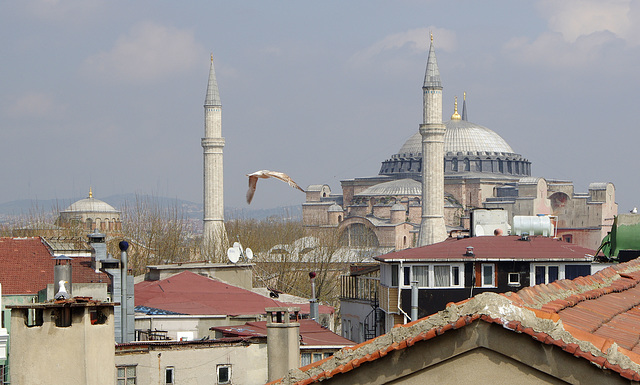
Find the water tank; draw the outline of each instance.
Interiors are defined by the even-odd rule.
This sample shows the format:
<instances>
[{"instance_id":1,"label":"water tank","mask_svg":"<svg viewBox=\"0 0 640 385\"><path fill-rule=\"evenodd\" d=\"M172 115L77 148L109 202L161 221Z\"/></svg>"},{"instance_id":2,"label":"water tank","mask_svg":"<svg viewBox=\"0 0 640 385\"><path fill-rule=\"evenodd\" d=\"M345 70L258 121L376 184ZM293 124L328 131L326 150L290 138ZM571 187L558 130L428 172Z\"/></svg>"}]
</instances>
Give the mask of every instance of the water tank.
<instances>
[{"instance_id":1,"label":"water tank","mask_svg":"<svg viewBox=\"0 0 640 385\"><path fill-rule=\"evenodd\" d=\"M513 232L519 236L525 233L532 236L533 235L552 236L554 233L554 228L550 216L513 216Z\"/></svg>"}]
</instances>

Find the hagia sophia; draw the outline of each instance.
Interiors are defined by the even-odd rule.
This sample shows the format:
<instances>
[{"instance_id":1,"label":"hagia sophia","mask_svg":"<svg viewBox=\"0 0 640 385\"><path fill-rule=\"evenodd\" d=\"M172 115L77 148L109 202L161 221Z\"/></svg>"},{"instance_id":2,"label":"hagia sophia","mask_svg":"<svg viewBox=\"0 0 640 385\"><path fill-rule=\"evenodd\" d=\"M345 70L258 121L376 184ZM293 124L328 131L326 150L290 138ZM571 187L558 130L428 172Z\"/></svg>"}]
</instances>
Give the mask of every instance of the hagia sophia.
<instances>
[{"instance_id":1,"label":"hagia sophia","mask_svg":"<svg viewBox=\"0 0 640 385\"><path fill-rule=\"evenodd\" d=\"M573 182L532 176L530 160L515 151L497 132L468 120L466 95L464 95L460 114L457 99L452 102L453 112L448 121L443 121L441 83L432 41L423 90L435 78L439 90L435 108L429 107L426 95L423 109L424 123L429 119L444 127L444 185L443 214L447 236L464 236L470 233L472 212L476 209L492 209L503 210L512 225L514 216L551 216L554 226L555 236L569 243L595 249L610 229L618 209L615 200L615 186L611 183L590 183L587 193L575 192ZM417 246L422 220L425 216L423 211L422 174L423 135L417 130L405 143L398 143L400 150L381 161L380 171L377 176L357 177L341 181L342 194L333 193L328 184L311 184L306 190L306 200L302 205L303 224L309 233L338 230L342 235L343 245L355 248L374 248L380 253ZM202 140L204 156L204 218L205 238L210 239L224 228L222 186L222 155L224 144L221 127L221 106L212 57L205 104L205 136ZM107 204L94 198L90 192L89 197L76 202L60 213L58 224L63 226L75 222L81 223L89 230L121 230L120 212ZM430 74L429 61L435 66L435 72Z\"/></svg>"},{"instance_id":2,"label":"hagia sophia","mask_svg":"<svg viewBox=\"0 0 640 385\"><path fill-rule=\"evenodd\" d=\"M586 193L575 192L571 181L549 179L531 176L531 162L516 152L497 132L468 120L465 94L460 115L456 98L453 104L453 113L449 121L443 122L446 129L444 137L444 217L448 236L469 234L471 211L480 208L505 210L510 221L516 216L551 216L557 236L567 242L597 250L601 241L610 229L617 211L615 200L615 186L611 183L591 183ZM340 230L343 244L353 247L376 248L381 252L403 249L416 246L422 216L422 135L417 131L402 145L398 152L383 161L378 175L370 177L358 177L341 181L342 194L333 194L328 184L315 184L308 187L302 209L304 227L311 232ZM439 74L432 43L429 60L434 61L439 83ZM430 75L428 62L425 86ZM424 116L428 113L425 101Z\"/></svg>"}]
</instances>

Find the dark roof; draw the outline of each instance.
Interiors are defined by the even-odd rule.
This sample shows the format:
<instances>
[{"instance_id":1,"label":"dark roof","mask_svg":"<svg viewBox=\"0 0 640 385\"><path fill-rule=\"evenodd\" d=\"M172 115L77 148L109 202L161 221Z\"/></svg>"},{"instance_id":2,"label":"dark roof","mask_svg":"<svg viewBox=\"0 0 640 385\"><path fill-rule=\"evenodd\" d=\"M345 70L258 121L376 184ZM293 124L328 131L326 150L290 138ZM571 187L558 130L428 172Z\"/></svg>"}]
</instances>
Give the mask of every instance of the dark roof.
<instances>
[{"instance_id":1,"label":"dark roof","mask_svg":"<svg viewBox=\"0 0 640 385\"><path fill-rule=\"evenodd\" d=\"M328 358L290 372L288 376L275 382L291 384L310 384L354 369L367 362L375 361L395 350L404 350L419 342L434 339L450 330L462 328L475 322L484 322L501 325L504 329L528 336L542 344L557 346L565 352L586 360L604 370L610 370L629 380L640 381L640 271L640 258L607 268L593 275L525 288L516 293L482 293L470 299L449 305L443 311L393 329L387 334L352 347L345 348Z\"/></svg>"},{"instance_id":2,"label":"dark roof","mask_svg":"<svg viewBox=\"0 0 640 385\"><path fill-rule=\"evenodd\" d=\"M316 321L308 319L299 320L300 326L301 346L314 347L341 347L355 345L353 342L337 334L317 323ZM250 322L243 325L216 327L212 327L211 330L215 330L220 332L226 337L240 337L263 336L267 335L266 321Z\"/></svg>"},{"instance_id":3,"label":"dark roof","mask_svg":"<svg viewBox=\"0 0 640 385\"><path fill-rule=\"evenodd\" d=\"M530 236L527 241L521 240L520 236L489 236L462 238L450 238L445 241L426 246L402 250L373 258L382 262L405 261L420 261L445 260L449 261L490 260L563 260L590 261L593 257L595 250L582 247L553 238L538 236ZM473 256L465 255L468 246L473 247Z\"/></svg>"},{"instance_id":4,"label":"dark roof","mask_svg":"<svg viewBox=\"0 0 640 385\"><path fill-rule=\"evenodd\" d=\"M271 307L296 306L301 308L302 313L309 313L309 304L289 304L272 299L242 288L238 287L188 271L185 271L165 279L156 281L144 281L135 285L135 307L143 306L155 309L160 309L176 313L190 315L227 315L231 316L265 314L265 307ZM328 306L319 306L320 313L333 313L333 308Z\"/></svg>"},{"instance_id":5,"label":"dark roof","mask_svg":"<svg viewBox=\"0 0 640 385\"><path fill-rule=\"evenodd\" d=\"M0 237L0 281L3 295L36 294L54 281L53 273L55 264L52 252L39 237L20 238L6 237ZM75 257L71 259L73 283L111 282L105 273L96 273L91 266L91 258L85 257Z\"/></svg>"}]
</instances>

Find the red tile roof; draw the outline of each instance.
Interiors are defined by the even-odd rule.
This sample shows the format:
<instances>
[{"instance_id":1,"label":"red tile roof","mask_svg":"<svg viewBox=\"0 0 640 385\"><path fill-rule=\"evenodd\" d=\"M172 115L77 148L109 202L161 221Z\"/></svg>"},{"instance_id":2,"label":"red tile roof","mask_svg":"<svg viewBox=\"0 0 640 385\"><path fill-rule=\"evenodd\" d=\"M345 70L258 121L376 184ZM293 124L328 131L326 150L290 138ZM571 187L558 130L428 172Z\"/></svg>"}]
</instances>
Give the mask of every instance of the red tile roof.
<instances>
[{"instance_id":1,"label":"red tile roof","mask_svg":"<svg viewBox=\"0 0 640 385\"><path fill-rule=\"evenodd\" d=\"M300 307L302 313L308 313L309 304L287 304L223 282L196 274L189 271L185 271L168 278L156 281L144 281L135 285L135 306L144 306L189 315L227 315L231 316L265 314L265 307L274 307L293 306ZM319 306L320 313L333 313L333 308L328 306Z\"/></svg>"},{"instance_id":2,"label":"red tile roof","mask_svg":"<svg viewBox=\"0 0 640 385\"><path fill-rule=\"evenodd\" d=\"M375 257L375 259L386 262L401 260L406 261L451 260L481 260L486 259L497 260L504 259L531 260L590 260L596 251L548 237L536 236L531 236L528 241L521 240L519 236L483 236L457 239L453 238L431 245L403 250ZM474 256L465 255L468 246L473 247Z\"/></svg>"},{"instance_id":3,"label":"red tile roof","mask_svg":"<svg viewBox=\"0 0 640 385\"><path fill-rule=\"evenodd\" d=\"M339 351L332 357L306 366L273 383L309 384L352 370L369 361L374 361L394 350L406 349L419 341L429 340L453 329L458 329L479 321L502 325L505 329L528 335L540 343L557 346L568 353L587 360L605 370L611 370L632 381L640 381L640 258L626 263L612 266L593 275L525 288L516 293L483 293L455 304L450 304L444 311L393 329L388 334ZM390 341L381 345L379 341Z\"/></svg>"},{"instance_id":4,"label":"red tile roof","mask_svg":"<svg viewBox=\"0 0 640 385\"><path fill-rule=\"evenodd\" d=\"M318 347L322 346L329 347L341 347L354 345L354 342L344 338L319 324L313 320L308 319L299 320L300 326L301 345L309 347ZM212 327L211 329L221 332L226 337L246 337L257 336L266 337L267 334L266 321L250 322L243 325L235 326Z\"/></svg>"},{"instance_id":5,"label":"red tile roof","mask_svg":"<svg viewBox=\"0 0 640 385\"><path fill-rule=\"evenodd\" d=\"M51 251L39 237L20 238L6 237L0 237L0 281L3 295L36 294L54 281L53 271L55 263ZM72 268L72 279L74 283L109 282L108 275L101 273L96 273L91 267L90 258L82 257L76 257L71 260Z\"/></svg>"}]
</instances>

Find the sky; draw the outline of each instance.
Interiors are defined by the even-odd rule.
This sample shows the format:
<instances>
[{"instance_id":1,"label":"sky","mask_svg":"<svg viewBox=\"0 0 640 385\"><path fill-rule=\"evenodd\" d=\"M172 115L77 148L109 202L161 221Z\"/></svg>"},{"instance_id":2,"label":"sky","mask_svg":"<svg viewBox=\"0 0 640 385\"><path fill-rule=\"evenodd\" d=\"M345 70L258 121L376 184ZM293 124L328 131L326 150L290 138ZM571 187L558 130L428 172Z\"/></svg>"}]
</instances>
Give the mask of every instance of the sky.
<instances>
[{"instance_id":1,"label":"sky","mask_svg":"<svg viewBox=\"0 0 640 385\"><path fill-rule=\"evenodd\" d=\"M635 116L640 80L640 0L442 1L410 0L296 1L212 1L27 0L0 2L0 181L0 202L87 197L90 186L96 198L128 193L147 194L202 202L202 137L204 133L204 101L212 52L222 104L225 206L246 209L247 173L262 169L287 172L299 185L328 184L334 192L340 192L340 180L377 175L381 164L417 131L422 119L422 88L430 35L432 31L442 82L445 121L453 112L454 97L467 93L468 120L496 131L519 153L531 161L533 176L574 181L576 192L586 192L590 182L614 182L620 213L640 205L640 178L629 173L638 163L639 127ZM260 180L251 208L269 208L302 204L305 195L276 180Z\"/></svg>"}]
</instances>

